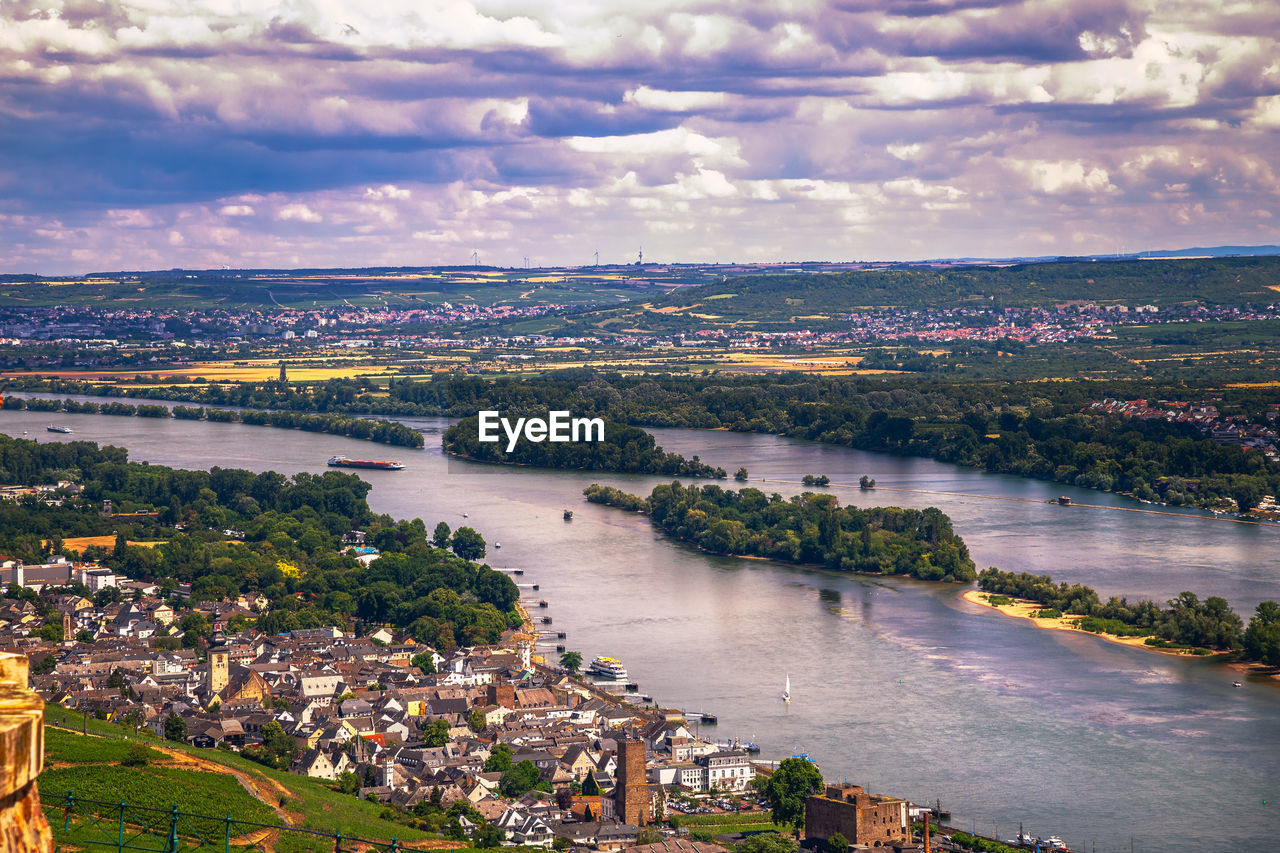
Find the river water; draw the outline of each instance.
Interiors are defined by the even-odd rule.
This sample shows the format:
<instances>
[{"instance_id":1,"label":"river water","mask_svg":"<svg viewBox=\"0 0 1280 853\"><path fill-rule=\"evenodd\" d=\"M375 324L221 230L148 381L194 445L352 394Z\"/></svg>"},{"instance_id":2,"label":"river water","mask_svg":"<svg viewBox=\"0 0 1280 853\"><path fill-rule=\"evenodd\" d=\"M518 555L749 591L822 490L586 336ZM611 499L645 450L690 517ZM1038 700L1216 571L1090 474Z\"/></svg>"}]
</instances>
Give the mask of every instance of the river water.
<instances>
[{"instance_id":1,"label":"river water","mask_svg":"<svg viewBox=\"0 0 1280 853\"><path fill-rule=\"evenodd\" d=\"M719 725L703 734L756 741L769 759L807 752L829 780L847 779L871 790L929 802L939 797L961 826L1008 839L1021 823L1033 834L1057 834L1078 851L1233 851L1270 843L1280 824L1280 691L1273 683L1245 680L1221 665L1124 647L1079 634L1046 631L965 602L958 587L904 580L843 576L763 561L709 557L664 537L640 516L582 502L581 489L598 480L644 495L662 478L485 466L446 458L438 447L444 420L408 421L427 432L427 448L416 452L331 436L233 424L58 414L74 435L48 434L46 413L4 411L3 431L43 441L83 439L126 446L134 459L181 467L320 472L330 454L401 459L407 470L359 472L374 485L369 502L380 513L474 526L489 540L491 565L525 568L521 582L538 582L556 627L587 660L604 653L623 659L633 679L667 706L718 713ZM1045 572L1110 593L1167 599L1184 589L1225 596L1245 618L1260 599L1280 597L1280 526L1238 524L1192 512L1159 515L1120 511L1147 507L1117 496L765 435L657 429L663 447L732 470L746 465L756 487L790 496L803 473L826 474L836 483L854 484L863 473L876 477L878 489L832 488L844 503L937 506L949 514L979 566ZM1048 504L1060 494L1108 509ZM789 675L793 699L787 707L778 698Z\"/></svg>"}]
</instances>

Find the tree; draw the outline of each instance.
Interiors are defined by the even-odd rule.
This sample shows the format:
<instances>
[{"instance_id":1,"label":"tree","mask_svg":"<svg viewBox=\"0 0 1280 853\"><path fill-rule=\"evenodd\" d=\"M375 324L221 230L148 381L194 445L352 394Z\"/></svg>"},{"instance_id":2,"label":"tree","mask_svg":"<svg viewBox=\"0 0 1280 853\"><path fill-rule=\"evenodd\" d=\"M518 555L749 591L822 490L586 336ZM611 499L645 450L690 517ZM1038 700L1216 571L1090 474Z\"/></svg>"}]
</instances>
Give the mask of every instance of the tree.
<instances>
[{"instance_id":1,"label":"tree","mask_svg":"<svg viewBox=\"0 0 1280 853\"><path fill-rule=\"evenodd\" d=\"M742 844L737 845L737 853L797 853L799 848L796 842L785 836L774 833L762 833L749 834Z\"/></svg>"},{"instance_id":2,"label":"tree","mask_svg":"<svg viewBox=\"0 0 1280 853\"><path fill-rule=\"evenodd\" d=\"M279 722L274 719L262 726L261 733L265 747L274 754L278 766L284 768L288 767L297 753L297 743L295 739L284 732L283 728Z\"/></svg>"},{"instance_id":3,"label":"tree","mask_svg":"<svg viewBox=\"0 0 1280 853\"><path fill-rule=\"evenodd\" d=\"M504 772L511 769L512 765L511 759L512 751L508 744L500 742L494 746L484 764L483 769L485 773Z\"/></svg>"},{"instance_id":4,"label":"tree","mask_svg":"<svg viewBox=\"0 0 1280 853\"><path fill-rule=\"evenodd\" d=\"M502 774L499 784L500 793L506 797L514 798L522 795L535 787L540 780L540 773L536 765L532 761L523 760Z\"/></svg>"},{"instance_id":5,"label":"tree","mask_svg":"<svg viewBox=\"0 0 1280 853\"><path fill-rule=\"evenodd\" d=\"M107 682L107 686L118 689L125 687L126 683L125 677L123 671L119 666L112 670Z\"/></svg>"},{"instance_id":6,"label":"tree","mask_svg":"<svg viewBox=\"0 0 1280 853\"><path fill-rule=\"evenodd\" d=\"M744 482L748 480L749 475L747 470L745 467L741 467L734 473L734 479L739 482Z\"/></svg>"},{"instance_id":7,"label":"tree","mask_svg":"<svg viewBox=\"0 0 1280 853\"><path fill-rule=\"evenodd\" d=\"M560 664L572 675L577 675L581 668L583 660L582 654L577 651L566 651L560 657Z\"/></svg>"},{"instance_id":8,"label":"tree","mask_svg":"<svg viewBox=\"0 0 1280 853\"><path fill-rule=\"evenodd\" d=\"M779 826L792 825L797 838L805 826L805 800L809 795L820 793L823 789L823 780L818 768L807 759L795 757L784 759L769 779L764 793L771 805L773 823Z\"/></svg>"},{"instance_id":9,"label":"tree","mask_svg":"<svg viewBox=\"0 0 1280 853\"><path fill-rule=\"evenodd\" d=\"M449 736L450 726L447 720L440 718L436 718L431 721L423 731L423 739L427 746L436 748L441 747L449 742Z\"/></svg>"},{"instance_id":10,"label":"tree","mask_svg":"<svg viewBox=\"0 0 1280 853\"><path fill-rule=\"evenodd\" d=\"M487 721L484 713L478 708L471 710L468 716L468 727L474 732L478 733L483 731L487 725Z\"/></svg>"},{"instance_id":11,"label":"tree","mask_svg":"<svg viewBox=\"0 0 1280 853\"><path fill-rule=\"evenodd\" d=\"M433 655L429 653L420 653L412 656L411 663L414 667L418 667L423 674L433 674L437 672Z\"/></svg>"},{"instance_id":12,"label":"tree","mask_svg":"<svg viewBox=\"0 0 1280 853\"><path fill-rule=\"evenodd\" d=\"M339 776L337 782L338 790L343 793L350 794L356 794L360 786L360 779L352 771L343 771Z\"/></svg>"},{"instance_id":13,"label":"tree","mask_svg":"<svg viewBox=\"0 0 1280 853\"><path fill-rule=\"evenodd\" d=\"M484 823L477 826L472 833L472 841L478 849L486 849L500 847L505 837L505 831L496 825L488 823Z\"/></svg>"},{"instance_id":14,"label":"tree","mask_svg":"<svg viewBox=\"0 0 1280 853\"><path fill-rule=\"evenodd\" d=\"M432 543L436 548L443 549L448 549L450 545L451 528L446 522L441 521L435 526L432 537Z\"/></svg>"},{"instance_id":15,"label":"tree","mask_svg":"<svg viewBox=\"0 0 1280 853\"><path fill-rule=\"evenodd\" d=\"M827 840L826 845L829 853L848 853L848 849L849 845L847 839L841 834L837 832Z\"/></svg>"},{"instance_id":16,"label":"tree","mask_svg":"<svg viewBox=\"0 0 1280 853\"><path fill-rule=\"evenodd\" d=\"M859 484L860 488L864 490L875 488L876 482L875 480L867 475L863 475L860 477Z\"/></svg>"},{"instance_id":17,"label":"tree","mask_svg":"<svg viewBox=\"0 0 1280 853\"><path fill-rule=\"evenodd\" d=\"M1247 656L1270 666L1280 666L1280 604L1274 601L1269 600L1259 603L1243 636L1244 649Z\"/></svg>"},{"instance_id":18,"label":"tree","mask_svg":"<svg viewBox=\"0 0 1280 853\"><path fill-rule=\"evenodd\" d=\"M1263 488L1259 486L1257 482L1251 478L1244 478L1237 481L1232 487L1232 496L1236 503L1240 512L1245 514L1257 506L1264 493Z\"/></svg>"},{"instance_id":19,"label":"tree","mask_svg":"<svg viewBox=\"0 0 1280 853\"><path fill-rule=\"evenodd\" d=\"M188 729L186 721L182 717L175 713L171 713L165 723L164 728L165 740L180 742L185 740Z\"/></svg>"},{"instance_id":20,"label":"tree","mask_svg":"<svg viewBox=\"0 0 1280 853\"><path fill-rule=\"evenodd\" d=\"M473 561L477 561L483 558L486 552L486 544L481 534L469 527L461 527L453 534L452 545L453 552L460 558Z\"/></svg>"},{"instance_id":21,"label":"tree","mask_svg":"<svg viewBox=\"0 0 1280 853\"><path fill-rule=\"evenodd\" d=\"M593 774L588 774L585 779L582 785L582 792L584 796L599 796L601 792L598 783Z\"/></svg>"},{"instance_id":22,"label":"tree","mask_svg":"<svg viewBox=\"0 0 1280 853\"><path fill-rule=\"evenodd\" d=\"M558 808L562 810L568 810L571 806L573 802L573 793L568 787L560 787L555 793L555 801Z\"/></svg>"}]
</instances>

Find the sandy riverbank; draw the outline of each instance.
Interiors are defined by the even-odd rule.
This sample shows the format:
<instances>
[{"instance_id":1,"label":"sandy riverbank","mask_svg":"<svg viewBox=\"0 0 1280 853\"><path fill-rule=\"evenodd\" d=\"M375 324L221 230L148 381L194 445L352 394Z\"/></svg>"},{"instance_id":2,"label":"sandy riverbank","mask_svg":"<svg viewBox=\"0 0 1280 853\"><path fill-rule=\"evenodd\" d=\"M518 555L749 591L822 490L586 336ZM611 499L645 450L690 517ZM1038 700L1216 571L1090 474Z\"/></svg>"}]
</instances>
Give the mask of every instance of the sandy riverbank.
<instances>
[{"instance_id":1,"label":"sandy riverbank","mask_svg":"<svg viewBox=\"0 0 1280 853\"><path fill-rule=\"evenodd\" d=\"M968 602L996 610L1007 616L1027 619L1040 628L1075 632L1102 639L1106 641L1159 653L1173 655L1191 655L1188 651L1177 649L1169 649L1146 645L1146 637L1122 637L1117 635L1096 633L1083 630L1076 626L1082 617L1078 616L1065 616L1058 618L1047 618L1036 616L1036 613L1044 609L1043 605L1028 600L1014 598L1010 604L994 605L987 600L990 594L976 589L965 591L963 598Z\"/></svg>"}]
</instances>

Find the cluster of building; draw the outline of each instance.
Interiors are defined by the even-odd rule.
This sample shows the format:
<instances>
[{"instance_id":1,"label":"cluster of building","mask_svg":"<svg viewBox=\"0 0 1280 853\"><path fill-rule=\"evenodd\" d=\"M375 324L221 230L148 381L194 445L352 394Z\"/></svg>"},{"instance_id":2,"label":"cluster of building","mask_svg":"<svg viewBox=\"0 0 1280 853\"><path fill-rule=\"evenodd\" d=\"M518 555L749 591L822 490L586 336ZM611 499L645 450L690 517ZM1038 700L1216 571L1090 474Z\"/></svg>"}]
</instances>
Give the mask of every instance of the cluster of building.
<instances>
[{"instance_id":1,"label":"cluster of building","mask_svg":"<svg viewBox=\"0 0 1280 853\"><path fill-rule=\"evenodd\" d=\"M1222 444L1232 444L1248 449L1258 450L1272 460L1280 459L1280 436L1273 426L1280 413L1280 403L1269 405L1263 415L1267 423L1257 423L1242 415L1222 416L1215 405L1207 402L1191 403L1176 401L1148 401L1144 399L1124 400L1107 398L1090 404L1086 409L1117 416L1149 420L1161 420L1193 426Z\"/></svg>"}]
</instances>

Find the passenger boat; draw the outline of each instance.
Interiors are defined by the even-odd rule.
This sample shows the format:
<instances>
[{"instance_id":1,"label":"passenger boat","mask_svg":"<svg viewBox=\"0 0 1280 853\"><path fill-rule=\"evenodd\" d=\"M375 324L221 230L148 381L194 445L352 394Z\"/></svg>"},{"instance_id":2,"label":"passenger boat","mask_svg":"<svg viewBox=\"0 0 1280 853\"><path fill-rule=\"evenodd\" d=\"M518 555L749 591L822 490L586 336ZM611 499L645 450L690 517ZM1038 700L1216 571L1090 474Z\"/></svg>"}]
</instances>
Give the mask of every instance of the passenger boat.
<instances>
[{"instance_id":1,"label":"passenger boat","mask_svg":"<svg viewBox=\"0 0 1280 853\"><path fill-rule=\"evenodd\" d=\"M70 434L74 431L70 427L50 424L46 427L47 431L52 432L66 434Z\"/></svg>"},{"instance_id":2,"label":"passenger boat","mask_svg":"<svg viewBox=\"0 0 1280 853\"><path fill-rule=\"evenodd\" d=\"M368 469L393 470L401 470L405 468L404 464L398 461L378 460L364 460L354 459L344 456L332 456L327 463L330 467L344 467Z\"/></svg>"},{"instance_id":3,"label":"passenger boat","mask_svg":"<svg viewBox=\"0 0 1280 853\"><path fill-rule=\"evenodd\" d=\"M619 660L613 658L601 656L594 659L589 666L587 671L605 678L622 681L628 678L627 670Z\"/></svg>"}]
</instances>

